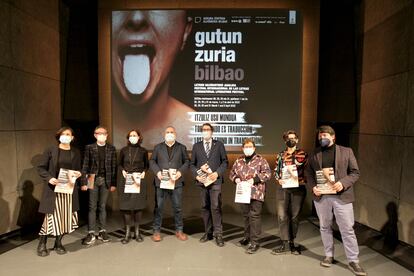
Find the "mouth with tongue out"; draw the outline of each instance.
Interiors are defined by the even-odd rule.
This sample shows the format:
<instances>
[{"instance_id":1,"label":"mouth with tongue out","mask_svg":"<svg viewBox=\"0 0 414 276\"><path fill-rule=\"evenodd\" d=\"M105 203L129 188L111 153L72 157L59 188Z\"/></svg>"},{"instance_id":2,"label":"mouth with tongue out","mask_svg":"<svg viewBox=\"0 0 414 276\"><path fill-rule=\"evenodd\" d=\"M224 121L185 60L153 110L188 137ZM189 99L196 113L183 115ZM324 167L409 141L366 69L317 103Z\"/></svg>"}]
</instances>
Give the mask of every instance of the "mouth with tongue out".
<instances>
[{"instance_id":1,"label":"mouth with tongue out","mask_svg":"<svg viewBox=\"0 0 414 276\"><path fill-rule=\"evenodd\" d=\"M155 52L154 48L148 45L140 44L131 44L119 48L119 56L121 59L122 69L122 73L123 81L128 92L134 95L139 95L143 93L146 89L150 81L151 73L151 62L154 56Z\"/></svg>"}]
</instances>

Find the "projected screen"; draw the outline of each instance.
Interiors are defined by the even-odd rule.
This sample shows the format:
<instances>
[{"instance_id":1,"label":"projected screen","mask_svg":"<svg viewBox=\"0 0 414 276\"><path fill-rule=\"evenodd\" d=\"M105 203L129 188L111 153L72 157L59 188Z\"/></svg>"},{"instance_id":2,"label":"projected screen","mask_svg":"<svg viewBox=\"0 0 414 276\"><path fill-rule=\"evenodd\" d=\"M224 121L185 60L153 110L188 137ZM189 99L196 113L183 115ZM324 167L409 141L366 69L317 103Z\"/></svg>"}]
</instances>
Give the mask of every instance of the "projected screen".
<instances>
[{"instance_id":1,"label":"projected screen","mask_svg":"<svg viewBox=\"0 0 414 276\"><path fill-rule=\"evenodd\" d=\"M120 147L125 145L127 132L137 128L143 135L143 146L150 150L158 143L163 141L165 127L174 126L177 133L177 140L191 149L193 144L202 139L201 126L205 121L214 125L214 138L223 142L229 151L239 151L243 140L247 138L254 139L258 152L269 153L280 150L283 143L281 136L284 131L291 129L299 131L300 125L302 45L302 19L299 11L274 9L260 10L133 10L112 12L111 53L112 91L112 114L114 146Z\"/></svg>"}]
</instances>

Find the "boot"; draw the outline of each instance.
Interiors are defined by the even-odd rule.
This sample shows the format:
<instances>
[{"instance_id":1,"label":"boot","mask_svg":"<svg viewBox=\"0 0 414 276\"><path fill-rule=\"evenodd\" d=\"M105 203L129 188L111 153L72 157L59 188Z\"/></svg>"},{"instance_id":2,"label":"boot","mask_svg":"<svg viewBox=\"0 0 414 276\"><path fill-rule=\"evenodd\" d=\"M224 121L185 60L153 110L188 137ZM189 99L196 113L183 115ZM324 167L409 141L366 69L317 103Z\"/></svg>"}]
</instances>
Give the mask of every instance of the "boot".
<instances>
[{"instance_id":1,"label":"boot","mask_svg":"<svg viewBox=\"0 0 414 276\"><path fill-rule=\"evenodd\" d=\"M143 242L143 238L140 233L139 229L139 225L135 225L135 236L136 242Z\"/></svg>"},{"instance_id":2,"label":"boot","mask_svg":"<svg viewBox=\"0 0 414 276\"><path fill-rule=\"evenodd\" d=\"M67 253L66 249L63 246L61 242L63 237L63 235L59 235L57 236L56 237L55 241L54 250L55 250L57 254L62 255Z\"/></svg>"},{"instance_id":3,"label":"boot","mask_svg":"<svg viewBox=\"0 0 414 276\"><path fill-rule=\"evenodd\" d=\"M126 244L129 243L129 242L131 238L130 227L131 226L127 225L125 227L125 235L123 239L121 241L122 244Z\"/></svg>"},{"instance_id":4,"label":"boot","mask_svg":"<svg viewBox=\"0 0 414 276\"><path fill-rule=\"evenodd\" d=\"M49 251L48 251L46 243L47 243L47 236L45 235L40 235L39 238L39 243L37 249L37 255L43 257L47 256L49 255Z\"/></svg>"}]
</instances>

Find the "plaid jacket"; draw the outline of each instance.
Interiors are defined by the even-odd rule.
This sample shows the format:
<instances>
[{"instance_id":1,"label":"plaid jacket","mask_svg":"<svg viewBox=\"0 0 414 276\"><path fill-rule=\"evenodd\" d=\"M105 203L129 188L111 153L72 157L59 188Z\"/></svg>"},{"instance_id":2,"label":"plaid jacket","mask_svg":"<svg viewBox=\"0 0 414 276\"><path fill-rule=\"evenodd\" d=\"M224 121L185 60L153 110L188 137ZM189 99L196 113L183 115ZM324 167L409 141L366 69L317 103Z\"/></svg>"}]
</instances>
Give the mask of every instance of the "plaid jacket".
<instances>
[{"instance_id":1,"label":"plaid jacket","mask_svg":"<svg viewBox=\"0 0 414 276\"><path fill-rule=\"evenodd\" d=\"M87 185L87 174L97 174L98 172L99 157L98 154L98 148L96 143L92 143L94 144L86 145L84 155L83 165L82 170L82 185ZM115 147L107 143L106 144L105 166L106 174L105 178L106 186L108 187L112 186L116 186L117 161L116 152Z\"/></svg>"},{"instance_id":2,"label":"plaid jacket","mask_svg":"<svg viewBox=\"0 0 414 276\"><path fill-rule=\"evenodd\" d=\"M307 182L306 181L304 173L305 167L307 163L308 155L306 152L300 149L296 149L296 151L292 154L288 153L287 150L281 152L277 154L276 160L275 173L275 177L277 181L281 178L282 168L287 165L292 165L293 163L297 166L297 170L298 174L299 184L303 185Z\"/></svg>"},{"instance_id":3,"label":"plaid jacket","mask_svg":"<svg viewBox=\"0 0 414 276\"><path fill-rule=\"evenodd\" d=\"M250 160L247 164L244 156L239 157L235 162L230 172L230 180L234 182L238 177L241 181L245 181L251 178L255 178L255 182L252 187L251 198L260 201L264 201L265 193L265 182L269 180L271 176L271 170L269 165L265 158L257 154Z\"/></svg>"}]
</instances>

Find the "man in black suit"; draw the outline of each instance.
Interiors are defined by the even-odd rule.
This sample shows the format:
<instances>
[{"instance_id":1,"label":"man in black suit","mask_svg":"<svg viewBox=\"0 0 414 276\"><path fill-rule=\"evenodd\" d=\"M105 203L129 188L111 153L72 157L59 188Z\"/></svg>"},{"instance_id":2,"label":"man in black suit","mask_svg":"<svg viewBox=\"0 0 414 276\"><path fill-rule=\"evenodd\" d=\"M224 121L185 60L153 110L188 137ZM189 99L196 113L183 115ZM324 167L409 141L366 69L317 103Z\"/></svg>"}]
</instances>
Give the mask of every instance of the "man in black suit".
<instances>
[{"instance_id":1,"label":"man in black suit","mask_svg":"<svg viewBox=\"0 0 414 276\"><path fill-rule=\"evenodd\" d=\"M359 250L356 236L353 229L354 223L353 203L354 201L354 191L353 186L359 178L359 170L357 162L353 152L351 148L336 145L335 130L329 126L320 126L318 129L318 137L320 145L309 157L305 173L308 188L313 192L314 204L319 218L320 226L320 231L325 253L325 258L321 261L320 265L324 267L330 267L334 262L334 246L332 229L332 225L334 216L339 228L348 262L348 266L354 274L363 276L368 274L359 266ZM327 195L322 185L317 185L316 171L323 172L324 177L328 179L334 175L334 179L330 179L328 185L331 191Z\"/></svg>"},{"instance_id":2,"label":"man in black suit","mask_svg":"<svg viewBox=\"0 0 414 276\"><path fill-rule=\"evenodd\" d=\"M104 242L110 241L106 231L106 204L110 190L113 193L116 189L116 179L117 167L116 150L114 146L106 142L108 134L108 132L106 128L102 126L97 126L94 131L94 137L98 140L94 144L86 145L82 170L82 190L88 189L87 187L88 177L92 175L93 183L94 181L93 188L89 189L89 202L88 225L88 234L82 243L89 246L95 242L95 229L97 225L99 230L98 239ZM98 224L95 218L98 210Z\"/></svg>"},{"instance_id":3,"label":"man in black suit","mask_svg":"<svg viewBox=\"0 0 414 276\"><path fill-rule=\"evenodd\" d=\"M222 142L212 139L213 127L209 122L202 125L203 140L193 145L191 162L190 165L191 170L197 181L197 185L201 188L202 210L202 214L205 228L205 234L201 237L200 242L205 242L214 238L215 236L216 244L221 247L224 245L222 234L221 186L224 181L224 175L228 165L228 160L224 145ZM200 170L207 174L207 180L214 182L206 187L203 183L206 179L199 175Z\"/></svg>"},{"instance_id":4,"label":"man in black suit","mask_svg":"<svg viewBox=\"0 0 414 276\"><path fill-rule=\"evenodd\" d=\"M165 131L165 141L155 146L151 158L149 162L150 168L155 174L155 178L154 178L156 189L157 205L155 210L154 225L153 227L154 231L152 238L153 242L158 242L162 240L160 232L162 221L163 205L166 198L170 196L174 212L176 236L178 239L183 241L187 240L187 236L183 232L182 201L182 192L184 183L183 176L184 172L188 169L189 161L186 147L182 144L176 141L176 132L174 127L168 126ZM161 181L165 175L163 175L163 170L169 170L172 169L176 169L176 174L169 173L170 178L176 183L172 189L161 188Z\"/></svg>"}]
</instances>

